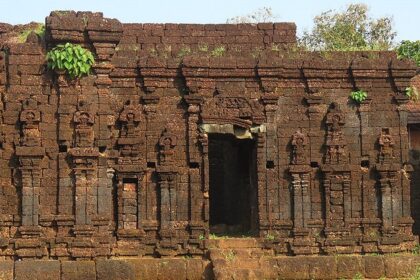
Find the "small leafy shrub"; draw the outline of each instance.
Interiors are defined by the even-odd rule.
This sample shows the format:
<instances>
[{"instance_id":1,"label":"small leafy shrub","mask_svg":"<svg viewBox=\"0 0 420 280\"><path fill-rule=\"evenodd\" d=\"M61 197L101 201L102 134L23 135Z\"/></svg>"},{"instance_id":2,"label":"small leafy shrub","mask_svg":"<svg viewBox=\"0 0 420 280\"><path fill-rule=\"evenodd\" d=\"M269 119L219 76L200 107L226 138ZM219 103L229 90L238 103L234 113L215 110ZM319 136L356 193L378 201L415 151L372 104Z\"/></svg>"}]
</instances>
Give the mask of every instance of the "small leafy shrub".
<instances>
[{"instance_id":1,"label":"small leafy shrub","mask_svg":"<svg viewBox=\"0 0 420 280\"><path fill-rule=\"evenodd\" d=\"M420 66L420 40L414 41L413 41L406 40L401 42L396 51L399 59L406 58L414 60L416 62L417 66Z\"/></svg>"},{"instance_id":2,"label":"small leafy shrub","mask_svg":"<svg viewBox=\"0 0 420 280\"><path fill-rule=\"evenodd\" d=\"M415 272L407 279L414 280L420 280L420 267L418 266L417 265Z\"/></svg>"},{"instance_id":3,"label":"small leafy shrub","mask_svg":"<svg viewBox=\"0 0 420 280\"><path fill-rule=\"evenodd\" d=\"M415 244L417 245L412 249L412 254L417 255L419 255L420 253L420 245L419 244Z\"/></svg>"},{"instance_id":4,"label":"small leafy shrub","mask_svg":"<svg viewBox=\"0 0 420 280\"><path fill-rule=\"evenodd\" d=\"M351 92L350 97L352 100L360 104L362 102L366 99L368 95L367 92L360 90L356 91Z\"/></svg>"},{"instance_id":5,"label":"small leafy shrub","mask_svg":"<svg viewBox=\"0 0 420 280\"><path fill-rule=\"evenodd\" d=\"M208 45L204 44L198 46L198 50L202 52L208 52Z\"/></svg>"},{"instance_id":6,"label":"small leafy shrub","mask_svg":"<svg viewBox=\"0 0 420 280\"><path fill-rule=\"evenodd\" d=\"M199 235L198 239L201 240L205 240L205 236L201 234L202 235Z\"/></svg>"},{"instance_id":7,"label":"small leafy shrub","mask_svg":"<svg viewBox=\"0 0 420 280\"><path fill-rule=\"evenodd\" d=\"M214 57L219 57L223 56L226 50L224 46L219 46L215 48L211 51L211 56Z\"/></svg>"},{"instance_id":8,"label":"small leafy shrub","mask_svg":"<svg viewBox=\"0 0 420 280\"><path fill-rule=\"evenodd\" d=\"M235 259L236 255L236 254L232 249L227 252L225 253L224 254L226 261L231 262Z\"/></svg>"},{"instance_id":9,"label":"small leafy shrub","mask_svg":"<svg viewBox=\"0 0 420 280\"><path fill-rule=\"evenodd\" d=\"M360 273L358 273L351 279L356 280L360 280L364 279L363 275Z\"/></svg>"},{"instance_id":10,"label":"small leafy shrub","mask_svg":"<svg viewBox=\"0 0 420 280\"><path fill-rule=\"evenodd\" d=\"M182 58L190 54L191 54L191 50L190 47L186 46L183 46L179 51L177 55L178 58Z\"/></svg>"},{"instance_id":11,"label":"small leafy shrub","mask_svg":"<svg viewBox=\"0 0 420 280\"><path fill-rule=\"evenodd\" d=\"M413 86L409 86L411 87L407 87L405 91L406 96L411 100L415 102L418 101L419 97L419 94L417 88Z\"/></svg>"},{"instance_id":12,"label":"small leafy shrub","mask_svg":"<svg viewBox=\"0 0 420 280\"><path fill-rule=\"evenodd\" d=\"M90 73L92 65L94 64L94 57L90 51L76 44L67 43L63 45L62 44L58 45L47 53L48 68L54 70L58 70L65 71L68 76L72 79L81 77Z\"/></svg>"},{"instance_id":13,"label":"small leafy shrub","mask_svg":"<svg viewBox=\"0 0 420 280\"><path fill-rule=\"evenodd\" d=\"M265 239L268 241L274 241L275 237L274 235L268 233L265 235Z\"/></svg>"},{"instance_id":14,"label":"small leafy shrub","mask_svg":"<svg viewBox=\"0 0 420 280\"><path fill-rule=\"evenodd\" d=\"M45 25L41 23L38 23L36 27L33 29L27 29L21 32L18 37L18 41L19 43L23 43L26 42L27 38L31 32L35 32L40 38L44 37L45 33Z\"/></svg>"}]
</instances>

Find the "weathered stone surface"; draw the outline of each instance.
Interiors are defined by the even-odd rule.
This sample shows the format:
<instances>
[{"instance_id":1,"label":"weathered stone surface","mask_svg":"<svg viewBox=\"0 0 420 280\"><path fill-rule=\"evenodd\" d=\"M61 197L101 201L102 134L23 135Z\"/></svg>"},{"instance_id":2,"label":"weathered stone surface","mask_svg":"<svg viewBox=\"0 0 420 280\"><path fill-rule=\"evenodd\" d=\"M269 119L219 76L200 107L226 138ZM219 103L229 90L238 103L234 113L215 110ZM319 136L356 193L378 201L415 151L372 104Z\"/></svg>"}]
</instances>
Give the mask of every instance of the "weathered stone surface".
<instances>
[{"instance_id":1,"label":"weathered stone surface","mask_svg":"<svg viewBox=\"0 0 420 280\"><path fill-rule=\"evenodd\" d=\"M382 256L363 256L363 260L365 271L364 275L368 278L380 278L385 276L384 260L383 260Z\"/></svg>"},{"instance_id":2,"label":"weathered stone surface","mask_svg":"<svg viewBox=\"0 0 420 280\"><path fill-rule=\"evenodd\" d=\"M113 259L109 260L96 260L96 274L98 280L125 280L123 279L132 280L136 279L135 269L133 265L129 262L125 260L120 260Z\"/></svg>"},{"instance_id":3,"label":"weathered stone surface","mask_svg":"<svg viewBox=\"0 0 420 280\"><path fill-rule=\"evenodd\" d=\"M387 278L407 278L411 276L415 273L416 269L416 265L414 265L413 261L413 257L409 256L385 256L384 259L384 263L385 273Z\"/></svg>"},{"instance_id":4,"label":"weathered stone surface","mask_svg":"<svg viewBox=\"0 0 420 280\"><path fill-rule=\"evenodd\" d=\"M60 261L49 261L37 260L33 261L27 260L29 261L21 261L15 262L15 280L25 280L29 279L40 280L53 280L60 279Z\"/></svg>"},{"instance_id":5,"label":"weathered stone surface","mask_svg":"<svg viewBox=\"0 0 420 280\"><path fill-rule=\"evenodd\" d=\"M242 262L237 272L244 277L260 277L262 272L256 268L259 264L244 257L269 255L370 254L410 252L417 244L412 232L410 175L413 170L409 165L406 104L409 100L403 93L417 69L411 62L398 60L392 52L378 52L371 56L364 53L332 53L326 56L310 52L295 53L296 27L293 23L230 24L122 24L118 20L105 18L101 13L58 11L47 17L45 43L37 42L35 34L28 43L5 42L11 26L0 24L0 46L7 46L0 55L0 258L80 260L98 261L95 266L98 277L134 277L154 274L157 278L188 277L201 269L195 259L204 256L213 243L207 241L210 233L232 234L251 231L259 238L239 239L234 244L218 243L221 254L231 249ZM45 61L46 51L63 42L79 43L93 51L96 61L89 76L72 80L62 71L49 71ZM292 262L277 271L289 278L294 269L303 277L333 278L342 273L351 278L363 269L372 276L376 260L324 259L302 259L302 269ZM63 277L92 277L92 263L86 262L73 272L69 264L63 264ZM355 87L368 93L368 98L360 104L348 99ZM383 271L393 275L398 264L387 259ZM144 256L150 266L132 264L128 257L136 260ZM147 258L162 257L157 265ZM214 264L226 265L226 259L218 259ZM192 257L191 263L176 258ZM165 266L165 258L175 258ZM21 264L17 272L26 273Z\"/></svg>"},{"instance_id":6,"label":"weathered stone surface","mask_svg":"<svg viewBox=\"0 0 420 280\"><path fill-rule=\"evenodd\" d=\"M61 264L61 280L74 280L81 279L92 280L96 280L96 273L95 262L93 261L63 261Z\"/></svg>"},{"instance_id":7,"label":"weathered stone surface","mask_svg":"<svg viewBox=\"0 0 420 280\"><path fill-rule=\"evenodd\" d=\"M12 261L8 261L2 260L4 261L0 261L0 279L9 280L13 280L14 278L14 262Z\"/></svg>"}]
</instances>

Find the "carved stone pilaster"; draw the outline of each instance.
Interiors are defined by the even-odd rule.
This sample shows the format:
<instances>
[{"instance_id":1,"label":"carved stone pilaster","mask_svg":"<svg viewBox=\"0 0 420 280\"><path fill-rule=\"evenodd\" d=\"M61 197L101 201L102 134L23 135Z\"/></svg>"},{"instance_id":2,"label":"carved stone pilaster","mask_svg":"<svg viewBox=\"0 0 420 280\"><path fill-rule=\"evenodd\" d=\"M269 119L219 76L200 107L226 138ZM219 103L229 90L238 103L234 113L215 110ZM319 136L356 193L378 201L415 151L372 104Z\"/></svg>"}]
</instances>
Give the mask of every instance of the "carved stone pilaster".
<instances>
[{"instance_id":1,"label":"carved stone pilaster","mask_svg":"<svg viewBox=\"0 0 420 280\"><path fill-rule=\"evenodd\" d=\"M98 181L97 175L99 151L97 147L94 147L94 141L95 139L93 127L95 120L94 115L90 112L88 104L83 101L79 101L78 110L73 114L74 132L74 138L73 147L68 152L71 157L73 165L72 167L73 171L75 186L75 226L73 230L76 235L85 236L90 236L94 232L92 221L97 215L97 196L93 195L97 193Z\"/></svg>"},{"instance_id":2,"label":"carved stone pilaster","mask_svg":"<svg viewBox=\"0 0 420 280\"><path fill-rule=\"evenodd\" d=\"M200 106L203 102L203 98L198 96L190 95L186 95L184 99L188 105L188 145L189 163L200 163L200 157L201 159L199 148L198 141L199 132L198 125L200 113L201 111Z\"/></svg>"},{"instance_id":3,"label":"carved stone pilaster","mask_svg":"<svg viewBox=\"0 0 420 280\"><path fill-rule=\"evenodd\" d=\"M34 98L29 98L23 102L22 109L19 119L21 124L21 129L20 146L16 147L16 154L19 159L22 182L22 203L21 207L22 211L22 231L22 235L26 235L26 233L30 236L39 234L39 209L41 178L41 161L45 155L45 150L41 145L41 132L39 128L39 124L41 120L40 113L38 109L38 103Z\"/></svg>"},{"instance_id":4,"label":"carved stone pilaster","mask_svg":"<svg viewBox=\"0 0 420 280\"><path fill-rule=\"evenodd\" d=\"M164 255L168 253L173 254L169 251L176 249L177 239L177 230L181 224L177 219L177 191L178 169L175 165L174 156L175 158L175 148L177 144L177 138L168 127L164 129L158 143L159 147L159 164L156 170L158 176L160 196L160 225L159 234L161 239L159 252Z\"/></svg>"},{"instance_id":5,"label":"carved stone pilaster","mask_svg":"<svg viewBox=\"0 0 420 280\"><path fill-rule=\"evenodd\" d=\"M319 252L319 249L311 233L310 225L311 215L311 173L312 169L309 164L308 152L306 148L308 141L306 134L299 130L293 134L291 142L292 150L291 162L289 167L289 171L292 177L293 207L293 231L294 239L292 245L292 250L296 255L307 254L311 254Z\"/></svg>"},{"instance_id":6,"label":"carved stone pilaster","mask_svg":"<svg viewBox=\"0 0 420 280\"><path fill-rule=\"evenodd\" d=\"M20 146L16 146L16 155L19 160L19 167L22 185L21 210L22 215L21 222L19 229L19 233L26 240L16 241L16 254L21 258L30 258L41 257L47 254L45 244L38 239L41 234L40 219L40 207L41 181L42 174L41 163L45 155L45 149L42 145L41 141L42 137L39 125L41 120L38 108L38 103L35 99L29 98L23 102L22 109L19 119L21 124L21 129Z\"/></svg>"}]
</instances>

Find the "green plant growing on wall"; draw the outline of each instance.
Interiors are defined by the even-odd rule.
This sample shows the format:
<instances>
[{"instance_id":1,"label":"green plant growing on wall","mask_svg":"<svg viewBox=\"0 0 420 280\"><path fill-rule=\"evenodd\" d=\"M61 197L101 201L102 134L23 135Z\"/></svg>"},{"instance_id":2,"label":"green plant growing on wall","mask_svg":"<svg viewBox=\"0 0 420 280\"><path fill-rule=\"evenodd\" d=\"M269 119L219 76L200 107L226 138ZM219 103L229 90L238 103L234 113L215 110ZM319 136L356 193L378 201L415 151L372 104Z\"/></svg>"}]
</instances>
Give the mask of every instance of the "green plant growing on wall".
<instances>
[{"instance_id":1,"label":"green plant growing on wall","mask_svg":"<svg viewBox=\"0 0 420 280\"><path fill-rule=\"evenodd\" d=\"M44 37L45 33L45 25L41 23L38 23L36 27L32 29L27 29L21 32L18 37L18 42L22 43L26 42L27 38L31 32L35 32L40 38Z\"/></svg>"},{"instance_id":2,"label":"green plant growing on wall","mask_svg":"<svg viewBox=\"0 0 420 280\"><path fill-rule=\"evenodd\" d=\"M407 97L411 100L415 102L417 102L419 98L419 94L417 88L413 86L412 86L405 88L405 93Z\"/></svg>"},{"instance_id":3,"label":"green plant growing on wall","mask_svg":"<svg viewBox=\"0 0 420 280\"><path fill-rule=\"evenodd\" d=\"M214 57L219 57L223 56L226 50L224 46L217 46L219 47L215 47L211 52L211 56Z\"/></svg>"},{"instance_id":4,"label":"green plant growing on wall","mask_svg":"<svg viewBox=\"0 0 420 280\"><path fill-rule=\"evenodd\" d=\"M47 53L48 68L54 70L59 71L63 71L72 79L79 78L90 73L91 68L95 61L92 53L88 50L84 48L79 45L70 43L63 44L58 45Z\"/></svg>"},{"instance_id":5,"label":"green plant growing on wall","mask_svg":"<svg viewBox=\"0 0 420 280\"><path fill-rule=\"evenodd\" d=\"M191 52L191 51L190 47L186 46L183 46L179 51L177 55L178 58L182 58L190 54Z\"/></svg>"},{"instance_id":6,"label":"green plant growing on wall","mask_svg":"<svg viewBox=\"0 0 420 280\"><path fill-rule=\"evenodd\" d=\"M208 45L204 44L198 46L198 50L202 52L208 52Z\"/></svg>"},{"instance_id":7,"label":"green plant growing on wall","mask_svg":"<svg viewBox=\"0 0 420 280\"><path fill-rule=\"evenodd\" d=\"M402 41L396 50L397 52L398 58L401 59L405 58L414 60L419 68L420 66L420 40L414 41L404 40L406 41Z\"/></svg>"},{"instance_id":8,"label":"green plant growing on wall","mask_svg":"<svg viewBox=\"0 0 420 280\"><path fill-rule=\"evenodd\" d=\"M368 96L367 92L366 92L362 90L357 90L359 91L352 91L350 95L350 98L354 101L359 104L364 101L367 97Z\"/></svg>"},{"instance_id":9,"label":"green plant growing on wall","mask_svg":"<svg viewBox=\"0 0 420 280\"><path fill-rule=\"evenodd\" d=\"M267 233L265 236L265 239L268 241L274 241L275 240L275 236L271 234Z\"/></svg>"}]
</instances>

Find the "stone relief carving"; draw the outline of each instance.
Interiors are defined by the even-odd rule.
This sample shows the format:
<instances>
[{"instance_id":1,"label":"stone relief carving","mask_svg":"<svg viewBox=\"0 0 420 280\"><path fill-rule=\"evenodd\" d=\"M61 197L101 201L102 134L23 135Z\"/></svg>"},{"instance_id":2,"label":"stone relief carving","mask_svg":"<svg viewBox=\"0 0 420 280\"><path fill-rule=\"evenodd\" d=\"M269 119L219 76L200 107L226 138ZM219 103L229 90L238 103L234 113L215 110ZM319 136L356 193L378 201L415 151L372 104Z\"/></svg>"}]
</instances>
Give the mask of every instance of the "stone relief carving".
<instances>
[{"instance_id":1,"label":"stone relief carving","mask_svg":"<svg viewBox=\"0 0 420 280\"><path fill-rule=\"evenodd\" d=\"M119 119L121 126L120 136L118 142L120 156L118 160L118 164L129 164L134 163L139 161L140 146L142 143L141 138L140 140L139 125L141 120L140 109L139 105L133 104L126 104L123 110L120 114Z\"/></svg>"},{"instance_id":2,"label":"stone relief carving","mask_svg":"<svg viewBox=\"0 0 420 280\"><path fill-rule=\"evenodd\" d=\"M177 144L177 138L175 134L173 134L169 128L165 128L159 140L159 156L160 164L163 165L168 165L173 162L174 156L174 148Z\"/></svg>"},{"instance_id":3,"label":"stone relief carving","mask_svg":"<svg viewBox=\"0 0 420 280\"><path fill-rule=\"evenodd\" d=\"M30 98L23 102L23 109L20 115L20 120L22 124L22 136L20 141L22 146L32 147L41 146L41 133L39 129L39 124L41 120L40 113L38 110L38 104L36 100Z\"/></svg>"},{"instance_id":4,"label":"stone relief carving","mask_svg":"<svg viewBox=\"0 0 420 280\"><path fill-rule=\"evenodd\" d=\"M297 131L293 134L291 143L292 145L292 157L291 164L305 164L306 162L306 156L305 145L306 147L308 141L306 135L301 131Z\"/></svg>"},{"instance_id":5,"label":"stone relief carving","mask_svg":"<svg viewBox=\"0 0 420 280\"><path fill-rule=\"evenodd\" d=\"M390 163L394 157L393 155L394 143L393 137L390 135L390 131L389 128L383 128L379 137L378 142L380 147L379 158L379 162L383 164Z\"/></svg>"},{"instance_id":6,"label":"stone relief carving","mask_svg":"<svg viewBox=\"0 0 420 280\"><path fill-rule=\"evenodd\" d=\"M346 147L347 143L346 143L342 129L345 123L345 118L344 114L341 110L339 104L335 102L331 104L326 117L327 133L327 138L326 142L327 150L325 161L328 164L337 164L348 163L348 156Z\"/></svg>"},{"instance_id":7,"label":"stone relief carving","mask_svg":"<svg viewBox=\"0 0 420 280\"><path fill-rule=\"evenodd\" d=\"M84 101L80 101L78 105L78 110L74 114L73 121L75 125L75 141L74 146L77 147L84 148L88 147L92 147L94 143L94 133L93 129L94 121L94 116L88 110L88 105Z\"/></svg>"}]
</instances>

